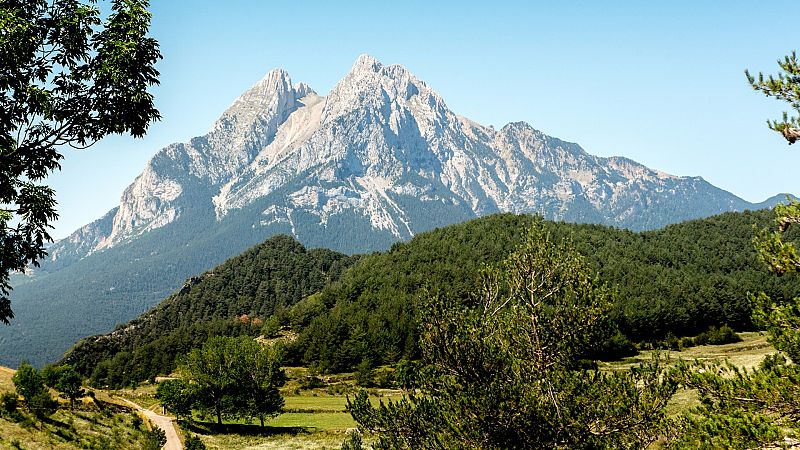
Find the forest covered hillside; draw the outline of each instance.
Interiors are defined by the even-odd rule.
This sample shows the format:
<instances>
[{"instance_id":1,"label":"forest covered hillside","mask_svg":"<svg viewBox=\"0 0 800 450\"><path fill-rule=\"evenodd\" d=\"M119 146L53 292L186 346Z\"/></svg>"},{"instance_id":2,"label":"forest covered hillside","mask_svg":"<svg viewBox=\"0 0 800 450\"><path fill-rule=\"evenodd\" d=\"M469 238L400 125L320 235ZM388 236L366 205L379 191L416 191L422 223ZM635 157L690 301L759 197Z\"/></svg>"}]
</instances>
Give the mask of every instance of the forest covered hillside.
<instances>
[{"instance_id":1,"label":"forest covered hillside","mask_svg":"<svg viewBox=\"0 0 800 450\"><path fill-rule=\"evenodd\" d=\"M502 261L510 253L537 218L525 215L498 214L420 234L409 242L395 244L389 251L351 258L328 250L308 250L288 236L275 237L210 271L193 278L153 310L110 334L83 339L65 357L65 361L75 365L96 384L118 385L148 379L175 369L175 358L215 335L267 334L289 336L287 347L290 362L333 372L351 369L365 361L374 366L418 356L417 306L420 299L437 295L469 303L482 267ZM611 316L626 338L638 342L658 341L670 335L688 335L726 324L739 330L752 329L749 292L763 291L774 298L787 299L800 293L800 280L775 277L763 269L752 246L753 225L764 226L771 220L769 211L724 214L641 233L601 226L545 222L545 226L557 240L569 239L600 278L617 292ZM625 339L619 335L611 347L624 344Z\"/></svg>"}]
</instances>

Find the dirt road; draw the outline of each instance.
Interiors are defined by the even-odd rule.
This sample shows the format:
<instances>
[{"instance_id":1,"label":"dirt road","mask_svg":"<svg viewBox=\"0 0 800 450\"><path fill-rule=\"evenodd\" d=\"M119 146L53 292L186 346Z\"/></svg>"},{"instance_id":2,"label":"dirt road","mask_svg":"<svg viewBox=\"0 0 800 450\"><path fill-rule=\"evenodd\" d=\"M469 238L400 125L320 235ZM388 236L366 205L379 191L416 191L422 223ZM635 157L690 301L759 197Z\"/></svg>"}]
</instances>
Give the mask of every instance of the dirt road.
<instances>
[{"instance_id":1,"label":"dirt road","mask_svg":"<svg viewBox=\"0 0 800 450\"><path fill-rule=\"evenodd\" d=\"M156 426L165 431L166 435L167 441L162 450L183 450L183 446L179 438L172 418L160 415L133 402L126 399L121 399L125 402L137 410L141 412Z\"/></svg>"}]
</instances>

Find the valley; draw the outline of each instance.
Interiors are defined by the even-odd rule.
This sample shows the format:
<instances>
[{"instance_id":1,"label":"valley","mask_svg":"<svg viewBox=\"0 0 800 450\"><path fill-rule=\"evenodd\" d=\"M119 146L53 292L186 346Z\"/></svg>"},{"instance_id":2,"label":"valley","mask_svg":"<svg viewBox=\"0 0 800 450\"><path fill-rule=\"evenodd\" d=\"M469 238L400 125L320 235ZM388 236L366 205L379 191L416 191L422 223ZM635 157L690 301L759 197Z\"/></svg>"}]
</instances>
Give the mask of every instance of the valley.
<instances>
[{"instance_id":1,"label":"valley","mask_svg":"<svg viewBox=\"0 0 800 450\"><path fill-rule=\"evenodd\" d=\"M192 423L183 420L178 422L182 437L188 433L200 437L208 449L229 450L245 448L315 450L340 448L347 432L357 426L346 409L348 396L352 397L359 388L352 373L323 376L321 386L303 390L302 381L309 373L306 368L288 367L289 381L282 390L285 397L284 412L268 421L266 430L261 430L258 424L239 421L228 421L220 428L196 414ZM740 333L742 341L730 344L697 346L680 351L672 351L668 353L672 364L680 360L728 361L741 367L751 369L757 367L765 356L773 354L775 350L766 341L765 334L756 332ZM78 448L79 443L64 439L59 433L59 421L73 422L77 434L109 427L103 420L85 430L86 424L74 418L87 417L86 413L74 413L65 411L54 417L53 425L39 431L36 427L22 428L0 415L0 444L9 446L15 440L25 449L65 449ZM144 383L133 389L120 389L107 391L95 389L96 397L113 404L125 405L124 400L130 400L160 414L163 413L159 401L155 398L156 384ZM624 370L651 359L652 351L644 351L617 361L602 362L600 366L601 371ZM697 397L692 391L679 391L673 397L669 414L678 415L698 405ZM396 401L406 393L395 385L389 388L370 388L372 403ZM13 391L10 369L0 367L0 394ZM118 434L125 427L124 412L118 412L109 419L116 424Z\"/></svg>"}]
</instances>

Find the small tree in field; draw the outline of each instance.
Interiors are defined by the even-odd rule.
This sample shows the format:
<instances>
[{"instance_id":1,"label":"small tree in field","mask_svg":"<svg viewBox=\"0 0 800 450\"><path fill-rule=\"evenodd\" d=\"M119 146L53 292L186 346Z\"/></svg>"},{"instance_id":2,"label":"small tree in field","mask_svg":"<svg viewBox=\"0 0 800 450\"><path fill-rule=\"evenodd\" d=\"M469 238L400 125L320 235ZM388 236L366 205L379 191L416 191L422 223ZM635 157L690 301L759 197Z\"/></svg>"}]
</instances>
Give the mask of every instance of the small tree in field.
<instances>
[{"instance_id":1,"label":"small tree in field","mask_svg":"<svg viewBox=\"0 0 800 450\"><path fill-rule=\"evenodd\" d=\"M245 373L247 377L243 380L245 388L244 394L247 398L247 404L250 415L259 419L261 427L264 427L265 418L277 415L282 409L285 402L278 389L285 384L286 380L285 372L281 367L283 349L276 346L266 346L254 340L249 340L247 344Z\"/></svg>"},{"instance_id":2,"label":"small tree in field","mask_svg":"<svg viewBox=\"0 0 800 450\"><path fill-rule=\"evenodd\" d=\"M265 418L280 411L284 402L279 390L286 380L285 374L281 367L282 352L280 348L265 346L247 336L233 337L218 336L210 339L199 349L192 350L183 361L181 371L196 394L196 403L214 412L218 424L222 423L222 416L239 417L258 417L263 427Z\"/></svg>"},{"instance_id":3,"label":"small tree in field","mask_svg":"<svg viewBox=\"0 0 800 450\"><path fill-rule=\"evenodd\" d=\"M49 365L42 369L41 375L46 385L55 389L65 398L69 400L70 404L70 408L74 408L74 401L86 394L82 388L83 378L71 365L58 365L60 366Z\"/></svg>"},{"instance_id":4,"label":"small tree in field","mask_svg":"<svg viewBox=\"0 0 800 450\"><path fill-rule=\"evenodd\" d=\"M186 418L191 418L192 406L196 400L194 392L190 385L185 381L181 379L165 380L158 385L155 396L161 403L164 409L174 414L177 419Z\"/></svg>"}]
</instances>

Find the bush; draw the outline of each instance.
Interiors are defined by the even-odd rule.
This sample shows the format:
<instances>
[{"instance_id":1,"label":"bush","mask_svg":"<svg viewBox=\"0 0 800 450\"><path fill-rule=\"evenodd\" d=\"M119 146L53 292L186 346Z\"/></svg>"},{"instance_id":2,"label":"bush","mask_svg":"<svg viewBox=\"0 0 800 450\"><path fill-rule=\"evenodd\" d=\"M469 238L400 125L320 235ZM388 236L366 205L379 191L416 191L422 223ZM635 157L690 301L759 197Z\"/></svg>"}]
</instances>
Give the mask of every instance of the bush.
<instances>
[{"instance_id":1,"label":"bush","mask_svg":"<svg viewBox=\"0 0 800 450\"><path fill-rule=\"evenodd\" d=\"M358 431L352 431L347 434L346 440L342 443L341 450L363 450L363 447L361 435Z\"/></svg>"},{"instance_id":2,"label":"bush","mask_svg":"<svg viewBox=\"0 0 800 450\"><path fill-rule=\"evenodd\" d=\"M721 345L731 343L739 342L743 339L728 325L724 325L719 328L712 326L706 331L701 333L694 337L684 337L678 338L671 334L668 334L666 340L662 343L662 347L672 350L682 350L690 347L704 345Z\"/></svg>"},{"instance_id":3,"label":"bush","mask_svg":"<svg viewBox=\"0 0 800 450\"><path fill-rule=\"evenodd\" d=\"M200 438L195 435L189 435L185 441L185 450L205 450L206 446L205 445Z\"/></svg>"},{"instance_id":4,"label":"bush","mask_svg":"<svg viewBox=\"0 0 800 450\"><path fill-rule=\"evenodd\" d=\"M145 441L143 447L144 450L161 450L166 443L167 442L165 431L159 428L155 428L151 431L145 432Z\"/></svg>"},{"instance_id":5,"label":"bush","mask_svg":"<svg viewBox=\"0 0 800 450\"><path fill-rule=\"evenodd\" d=\"M719 328L711 327L707 333L707 345L718 345L739 342L743 339L730 327L728 325L724 325Z\"/></svg>"},{"instance_id":6,"label":"bush","mask_svg":"<svg viewBox=\"0 0 800 450\"><path fill-rule=\"evenodd\" d=\"M391 388L395 387L395 379L394 372L389 369L384 368L382 369L374 371L373 382L376 387L383 388Z\"/></svg>"},{"instance_id":7,"label":"bush","mask_svg":"<svg viewBox=\"0 0 800 450\"><path fill-rule=\"evenodd\" d=\"M272 338L277 336L279 332L281 327L280 320L277 316L273 315L265 322L261 330L261 334L266 338Z\"/></svg>"},{"instance_id":8,"label":"bush","mask_svg":"<svg viewBox=\"0 0 800 450\"><path fill-rule=\"evenodd\" d=\"M0 407L2 407L2 412L6 415L12 415L17 412L18 404L18 396L11 392L4 392L0 397Z\"/></svg>"},{"instance_id":9,"label":"bush","mask_svg":"<svg viewBox=\"0 0 800 450\"><path fill-rule=\"evenodd\" d=\"M627 336L618 330L616 333L602 343L600 347L596 352L588 355L592 359L597 359L605 361L619 360L625 357L632 356L637 353L637 349Z\"/></svg>"},{"instance_id":10,"label":"bush","mask_svg":"<svg viewBox=\"0 0 800 450\"><path fill-rule=\"evenodd\" d=\"M43 391L36 394L32 397L26 400L26 403L28 408L40 422L44 422L45 419L49 417L57 411L59 406L58 402L50 396L49 392Z\"/></svg>"},{"instance_id":11,"label":"bush","mask_svg":"<svg viewBox=\"0 0 800 450\"><path fill-rule=\"evenodd\" d=\"M300 380L300 388L304 390L308 390L325 387L325 382L320 378L316 376L307 376Z\"/></svg>"}]
</instances>

